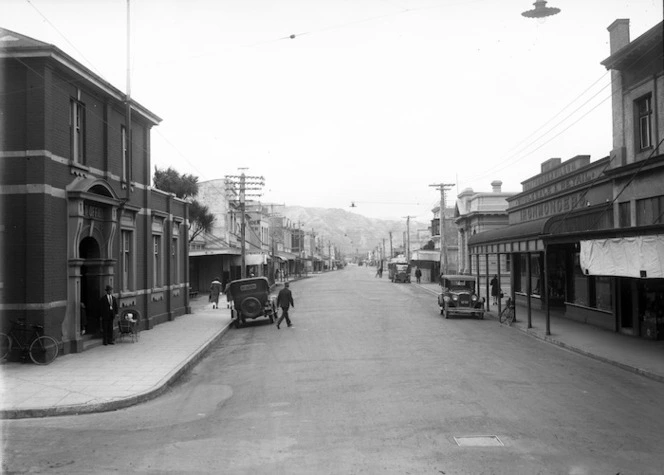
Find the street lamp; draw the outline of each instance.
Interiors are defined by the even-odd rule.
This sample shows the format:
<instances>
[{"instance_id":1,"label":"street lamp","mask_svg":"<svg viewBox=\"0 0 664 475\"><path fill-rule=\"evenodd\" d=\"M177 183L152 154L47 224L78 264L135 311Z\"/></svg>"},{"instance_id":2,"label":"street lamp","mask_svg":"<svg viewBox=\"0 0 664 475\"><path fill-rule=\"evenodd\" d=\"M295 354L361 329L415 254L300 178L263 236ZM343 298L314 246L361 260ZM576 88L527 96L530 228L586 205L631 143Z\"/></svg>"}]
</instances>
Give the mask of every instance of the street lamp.
<instances>
[{"instance_id":1,"label":"street lamp","mask_svg":"<svg viewBox=\"0 0 664 475\"><path fill-rule=\"evenodd\" d=\"M546 7L547 1L543 0L537 0L532 4L536 7L532 10L522 12L522 16L529 18L544 19L545 17L554 15L562 11L558 8L552 7Z\"/></svg>"}]
</instances>

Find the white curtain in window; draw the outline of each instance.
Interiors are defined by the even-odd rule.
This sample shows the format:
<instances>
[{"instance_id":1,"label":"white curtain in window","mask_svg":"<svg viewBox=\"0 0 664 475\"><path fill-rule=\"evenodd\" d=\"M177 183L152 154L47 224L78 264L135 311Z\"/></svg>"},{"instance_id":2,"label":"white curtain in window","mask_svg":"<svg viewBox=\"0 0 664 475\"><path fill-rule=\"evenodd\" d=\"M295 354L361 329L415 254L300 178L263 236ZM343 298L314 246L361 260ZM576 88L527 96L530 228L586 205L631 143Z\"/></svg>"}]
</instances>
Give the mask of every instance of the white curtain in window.
<instances>
[{"instance_id":1,"label":"white curtain in window","mask_svg":"<svg viewBox=\"0 0 664 475\"><path fill-rule=\"evenodd\" d=\"M581 241L580 246L580 265L586 275L616 276L641 278L644 271L647 278L664 278L664 235L649 235L624 238L616 238Z\"/></svg>"}]
</instances>

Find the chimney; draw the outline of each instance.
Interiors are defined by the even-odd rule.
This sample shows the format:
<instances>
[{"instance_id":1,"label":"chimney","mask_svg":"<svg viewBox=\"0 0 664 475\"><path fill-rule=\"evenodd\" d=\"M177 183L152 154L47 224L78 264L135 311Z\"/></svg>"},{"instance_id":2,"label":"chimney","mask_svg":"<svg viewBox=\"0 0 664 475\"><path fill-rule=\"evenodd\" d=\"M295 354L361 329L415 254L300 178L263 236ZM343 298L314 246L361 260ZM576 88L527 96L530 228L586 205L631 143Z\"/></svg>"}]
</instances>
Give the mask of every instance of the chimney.
<instances>
[{"instance_id":1,"label":"chimney","mask_svg":"<svg viewBox=\"0 0 664 475\"><path fill-rule=\"evenodd\" d=\"M501 193L502 181L498 180L493 180L495 181L491 182L492 190L495 193Z\"/></svg>"},{"instance_id":2,"label":"chimney","mask_svg":"<svg viewBox=\"0 0 664 475\"><path fill-rule=\"evenodd\" d=\"M610 34L610 54L612 55L619 50L630 43L629 30L629 19L616 19L607 29Z\"/></svg>"}]
</instances>

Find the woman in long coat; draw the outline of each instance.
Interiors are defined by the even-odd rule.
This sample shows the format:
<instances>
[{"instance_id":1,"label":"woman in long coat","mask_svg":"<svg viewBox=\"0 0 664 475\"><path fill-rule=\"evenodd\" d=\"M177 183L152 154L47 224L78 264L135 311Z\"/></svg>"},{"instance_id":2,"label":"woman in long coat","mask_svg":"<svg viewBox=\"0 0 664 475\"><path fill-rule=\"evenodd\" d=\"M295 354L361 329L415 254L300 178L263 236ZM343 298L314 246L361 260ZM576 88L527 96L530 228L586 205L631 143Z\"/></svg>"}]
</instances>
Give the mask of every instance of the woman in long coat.
<instances>
[{"instance_id":1,"label":"woman in long coat","mask_svg":"<svg viewBox=\"0 0 664 475\"><path fill-rule=\"evenodd\" d=\"M493 305L497 305L498 303L498 298L500 291L500 284L499 286L497 275L494 275L490 282L491 292L492 297Z\"/></svg>"},{"instance_id":2,"label":"woman in long coat","mask_svg":"<svg viewBox=\"0 0 664 475\"><path fill-rule=\"evenodd\" d=\"M222 291L222 285L221 281L217 276L212 282L210 288L210 293L209 300L213 305L213 309L218 307L219 297Z\"/></svg>"}]
</instances>

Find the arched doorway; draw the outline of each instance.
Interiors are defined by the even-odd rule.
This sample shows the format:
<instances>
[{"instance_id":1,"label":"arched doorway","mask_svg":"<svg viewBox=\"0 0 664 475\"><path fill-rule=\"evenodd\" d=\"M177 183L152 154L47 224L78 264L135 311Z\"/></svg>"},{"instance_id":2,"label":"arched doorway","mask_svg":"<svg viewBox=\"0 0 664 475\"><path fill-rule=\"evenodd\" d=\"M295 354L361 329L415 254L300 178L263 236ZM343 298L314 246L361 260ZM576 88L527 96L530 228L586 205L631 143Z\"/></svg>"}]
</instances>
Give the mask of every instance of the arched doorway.
<instances>
[{"instance_id":1,"label":"arched doorway","mask_svg":"<svg viewBox=\"0 0 664 475\"><path fill-rule=\"evenodd\" d=\"M79 243L79 255L84 261L81 267L81 302L80 323L81 331L85 330L85 334L96 336L100 331L97 307L97 302L101 294L100 265L100 247L96 240L92 237L86 237Z\"/></svg>"}]
</instances>

